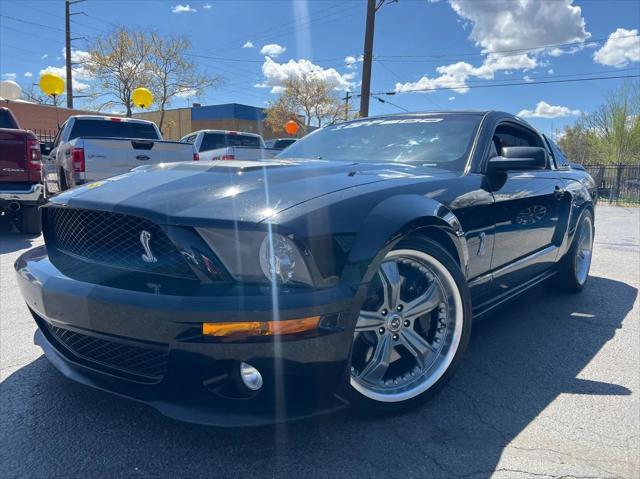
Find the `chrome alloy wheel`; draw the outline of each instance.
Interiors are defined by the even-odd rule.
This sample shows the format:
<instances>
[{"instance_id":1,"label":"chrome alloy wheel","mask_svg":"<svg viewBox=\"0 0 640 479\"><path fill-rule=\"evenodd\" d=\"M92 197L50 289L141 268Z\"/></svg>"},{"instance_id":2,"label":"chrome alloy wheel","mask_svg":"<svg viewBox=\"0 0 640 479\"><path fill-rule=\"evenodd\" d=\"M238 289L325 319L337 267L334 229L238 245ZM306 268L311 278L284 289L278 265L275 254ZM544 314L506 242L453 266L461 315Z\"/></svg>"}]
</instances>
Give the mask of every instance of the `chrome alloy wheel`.
<instances>
[{"instance_id":1,"label":"chrome alloy wheel","mask_svg":"<svg viewBox=\"0 0 640 479\"><path fill-rule=\"evenodd\" d=\"M576 279L580 285L584 284L587 280L592 256L593 240L593 226L590 216L585 216L585 218L581 221L579 230L577 234L577 246L574 259L575 263L574 267L575 271Z\"/></svg>"},{"instance_id":2,"label":"chrome alloy wheel","mask_svg":"<svg viewBox=\"0 0 640 479\"><path fill-rule=\"evenodd\" d=\"M351 385L356 391L373 400L384 402L400 402L416 397L434 385L444 374L452 363L461 341L463 324L463 310L462 299L455 281L444 265L435 258L420 251L409 249L398 249L388 253L381 264L376 277L371 283L369 295L364 304L355 328L352 358Z\"/></svg>"}]
</instances>

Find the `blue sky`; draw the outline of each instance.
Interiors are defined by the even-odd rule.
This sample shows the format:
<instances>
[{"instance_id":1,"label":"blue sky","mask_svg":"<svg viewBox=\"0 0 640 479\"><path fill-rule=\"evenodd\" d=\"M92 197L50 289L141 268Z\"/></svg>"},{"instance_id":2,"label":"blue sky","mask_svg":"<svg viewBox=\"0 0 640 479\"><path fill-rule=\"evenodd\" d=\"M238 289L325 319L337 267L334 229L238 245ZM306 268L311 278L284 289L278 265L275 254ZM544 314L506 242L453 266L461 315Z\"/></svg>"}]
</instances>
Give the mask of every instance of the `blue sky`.
<instances>
[{"instance_id":1,"label":"blue sky","mask_svg":"<svg viewBox=\"0 0 640 479\"><path fill-rule=\"evenodd\" d=\"M547 132L573 123L580 112L589 112L599 105L605 92L622 84L622 79L541 84L535 82L593 77L640 74L640 2L632 0L528 0L403 0L383 6L377 14L372 85L372 92L398 92L393 96L380 96L394 104L371 101L371 115L409 110L456 109L499 109L526 116L531 123ZM182 97L171 106L184 106L196 100L206 104L236 102L262 106L277 96L278 87L285 77L311 71L332 81L338 89L359 92L366 0L341 1L182 1L89 0L73 7L87 14L73 17L73 34L86 38L74 41L75 58L80 60L94 37L108 34L118 23L130 28L188 35L193 44L192 57L204 73L221 75L224 84L199 98ZM3 79L13 79L25 88L37 81L41 71L63 67L64 23L64 4L63 0L17 1L0 0L0 73ZM78 67L76 89L89 88L95 81ZM502 83L520 83L516 86L483 87Z\"/></svg>"}]
</instances>

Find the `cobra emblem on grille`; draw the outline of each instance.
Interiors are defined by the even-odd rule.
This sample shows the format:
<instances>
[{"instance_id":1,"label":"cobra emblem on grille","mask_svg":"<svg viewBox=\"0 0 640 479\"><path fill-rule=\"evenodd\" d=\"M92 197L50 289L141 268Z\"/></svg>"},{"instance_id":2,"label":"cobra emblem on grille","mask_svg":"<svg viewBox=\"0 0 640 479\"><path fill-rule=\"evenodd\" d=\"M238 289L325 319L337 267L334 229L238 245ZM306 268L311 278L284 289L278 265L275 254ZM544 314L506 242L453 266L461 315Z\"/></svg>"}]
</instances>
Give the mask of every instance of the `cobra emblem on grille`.
<instances>
[{"instance_id":1,"label":"cobra emblem on grille","mask_svg":"<svg viewBox=\"0 0 640 479\"><path fill-rule=\"evenodd\" d=\"M141 255L142 260L147 263L156 263L158 259L154 256L149 244L151 237L151 233L145 230L140 233L140 241L144 249L145 253Z\"/></svg>"}]
</instances>

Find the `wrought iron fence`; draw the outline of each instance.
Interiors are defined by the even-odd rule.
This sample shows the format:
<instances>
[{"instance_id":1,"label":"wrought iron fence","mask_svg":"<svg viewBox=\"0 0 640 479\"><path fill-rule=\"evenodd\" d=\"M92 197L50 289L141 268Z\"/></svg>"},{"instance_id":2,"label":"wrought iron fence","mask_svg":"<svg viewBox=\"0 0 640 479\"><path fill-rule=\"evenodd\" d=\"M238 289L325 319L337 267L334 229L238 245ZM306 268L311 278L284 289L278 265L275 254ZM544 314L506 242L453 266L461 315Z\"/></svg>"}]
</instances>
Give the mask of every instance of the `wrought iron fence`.
<instances>
[{"instance_id":1,"label":"wrought iron fence","mask_svg":"<svg viewBox=\"0 0 640 479\"><path fill-rule=\"evenodd\" d=\"M592 176L598 186L598 195L600 200L616 204L627 204L640 205L640 165L619 164L617 165L583 165Z\"/></svg>"},{"instance_id":2,"label":"wrought iron fence","mask_svg":"<svg viewBox=\"0 0 640 479\"><path fill-rule=\"evenodd\" d=\"M40 142L53 142L57 133L57 130L45 129L31 129L36 135L38 138Z\"/></svg>"}]
</instances>

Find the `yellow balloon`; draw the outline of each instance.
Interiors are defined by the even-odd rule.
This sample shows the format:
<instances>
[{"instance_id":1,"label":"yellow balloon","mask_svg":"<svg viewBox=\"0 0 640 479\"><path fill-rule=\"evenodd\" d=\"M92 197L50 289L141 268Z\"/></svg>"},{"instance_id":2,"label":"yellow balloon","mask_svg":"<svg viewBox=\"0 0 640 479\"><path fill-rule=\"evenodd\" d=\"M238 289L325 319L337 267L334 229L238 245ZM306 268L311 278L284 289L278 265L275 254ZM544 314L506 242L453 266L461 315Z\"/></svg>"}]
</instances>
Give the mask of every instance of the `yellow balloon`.
<instances>
[{"instance_id":1,"label":"yellow balloon","mask_svg":"<svg viewBox=\"0 0 640 479\"><path fill-rule=\"evenodd\" d=\"M39 85L41 89L46 95L53 96L58 96L64 92L65 84L64 80L60 77L56 75L49 73L44 73L40 78Z\"/></svg>"},{"instance_id":2,"label":"yellow balloon","mask_svg":"<svg viewBox=\"0 0 640 479\"><path fill-rule=\"evenodd\" d=\"M140 87L133 90L131 98L134 104L135 105L141 108L145 108L150 106L153 102L153 95L149 90L145 88Z\"/></svg>"}]
</instances>

